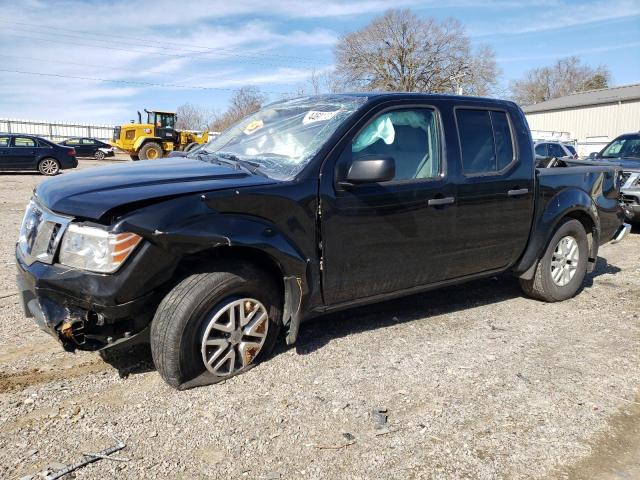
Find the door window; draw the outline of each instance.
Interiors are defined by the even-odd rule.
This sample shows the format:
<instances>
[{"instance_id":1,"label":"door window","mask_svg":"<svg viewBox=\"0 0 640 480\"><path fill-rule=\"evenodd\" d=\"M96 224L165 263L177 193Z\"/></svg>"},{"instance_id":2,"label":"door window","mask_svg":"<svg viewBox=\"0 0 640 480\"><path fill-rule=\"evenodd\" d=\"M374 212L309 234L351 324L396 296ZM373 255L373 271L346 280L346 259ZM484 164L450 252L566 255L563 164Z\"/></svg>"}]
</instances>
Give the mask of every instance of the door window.
<instances>
[{"instance_id":1,"label":"door window","mask_svg":"<svg viewBox=\"0 0 640 480\"><path fill-rule=\"evenodd\" d=\"M558 144L550 143L549 146L549 156L552 157L559 158L567 156L567 155L562 147Z\"/></svg>"},{"instance_id":2,"label":"door window","mask_svg":"<svg viewBox=\"0 0 640 480\"><path fill-rule=\"evenodd\" d=\"M80 144L80 140L78 139L70 139L66 141L65 144L70 145L78 145Z\"/></svg>"},{"instance_id":3,"label":"door window","mask_svg":"<svg viewBox=\"0 0 640 480\"><path fill-rule=\"evenodd\" d=\"M93 145L95 144L94 140L90 139L82 139L81 143L84 145Z\"/></svg>"},{"instance_id":4,"label":"door window","mask_svg":"<svg viewBox=\"0 0 640 480\"><path fill-rule=\"evenodd\" d=\"M463 169L465 174L495 173L502 170L512 163L515 159L512 136L508 118L505 112L483 110L477 109L457 109L456 113L462 156Z\"/></svg>"},{"instance_id":5,"label":"door window","mask_svg":"<svg viewBox=\"0 0 640 480\"><path fill-rule=\"evenodd\" d=\"M16 147L27 148L31 148L36 147L36 143L34 139L27 137L15 137L14 140L13 146Z\"/></svg>"},{"instance_id":6,"label":"door window","mask_svg":"<svg viewBox=\"0 0 640 480\"><path fill-rule=\"evenodd\" d=\"M0 137L0 148L5 148L9 146L9 143L10 137L6 136L2 136L4 137Z\"/></svg>"},{"instance_id":7,"label":"door window","mask_svg":"<svg viewBox=\"0 0 640 480\"><path fill-rule=\"evenodd\" d=\"M547 145L546 143L542 143L535 146L535 154L543 157L547 157Z\"/></svg>"},{"instance_id":8,"label":"door window","mask_svg":"<svg viewBox=\"0 0 640 480\"><path fill-rule=\"evenodd\" d=\"M438 121L434 109L417 109L396 110L379 115L371 122L353 139L351 147L351 158L355 159L364 156L375 155L392 157L395 161L396 173L394 180L402 180L421 179L437 177L441 171L441 164Z\"/></svg>"}]
</instances>

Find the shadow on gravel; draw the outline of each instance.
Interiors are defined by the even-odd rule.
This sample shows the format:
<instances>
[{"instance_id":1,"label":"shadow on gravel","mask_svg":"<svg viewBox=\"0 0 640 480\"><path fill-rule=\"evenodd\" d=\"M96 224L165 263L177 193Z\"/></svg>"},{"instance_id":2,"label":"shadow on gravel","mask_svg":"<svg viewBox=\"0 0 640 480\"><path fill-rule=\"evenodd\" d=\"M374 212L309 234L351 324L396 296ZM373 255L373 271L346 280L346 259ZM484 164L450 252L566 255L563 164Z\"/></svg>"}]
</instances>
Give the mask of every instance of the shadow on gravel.
<instances>
[{"instance_id":1,"label":"shadow on gravel","mask_svg":"<svg viewBox=\"0 0 640 480\"><path fill-rule=\"evenodd\" d=\"M319 317L304 324L301 329L295 346L298 354L309 354L329 343L332 339L390 326L399 323L405 323L431 316L451 313L473 307L489 305L520 296L521 292L516 278L507 275L467 282L462 289L458 286L447 287L390 301L355 308Z\"/></svg>"},{"instance_id":2,"label":"shadow on gravel","mask_svg":"<svg viewBox=\"0 0 640 480\"><path fill-rule=\"evenodd\" d=\"M323 347L333 339L389 326L394 324L408 322L431 316L451 313L469 308L493 304L523 295L516 278L506 274L500 276L474 281L461 285L448 287L390 301L351 309L318 317L305 323L301 329L295 346L297 354L308 354ZM581 290L592 286L594 279L600 275L619 273L621 269L613 265L609 265L606 259L600 257L593 272L588 274ZM288 349L280 343L281 348L276 350L275 355ZM492 329L497 327L490 325Z\"/></svg>"},{"instance_id":3,"label":"shadow on gravel","mask_svg":"<svg viewBox=\"0 0 640 480\"><path fill-rule=\"evenodd\" d=\"M120 378L125 378L132 375L155 371L151 354L150 344L139 344L126 348L101 350L99 354L103 361L110 365L118 371Z\"/></svg>"},{"instance_id":4,"label":"shadow on gravel","mask_svg":"<svg viewBox=\"0 0 640 480\"><path fill-rule=\"evenodd\" d=\"M518 279L506 274L465 283L463 287L452 286L410 296L324 315L305 322L300 330L295 347L298 354L309 354L323 347L333 339L385 327L399 323L406 323L432 316L452 313L469 308L489 305L518 297L523 295L518 284ZM117 370L121 378L156 370L153 363L149 344L140 344L128 348L101 351L100 355L103 360ZM591 287L594 279L600 275L617 273L621 271L618 267L608 264L605 258L600 257L593 272L588 274L583 285L583 289ZM286 346L284 341L279 341L272 356L276 356L292 347ZM499 329L490 324L491 329Z\"/></svg>"}]
</instances>

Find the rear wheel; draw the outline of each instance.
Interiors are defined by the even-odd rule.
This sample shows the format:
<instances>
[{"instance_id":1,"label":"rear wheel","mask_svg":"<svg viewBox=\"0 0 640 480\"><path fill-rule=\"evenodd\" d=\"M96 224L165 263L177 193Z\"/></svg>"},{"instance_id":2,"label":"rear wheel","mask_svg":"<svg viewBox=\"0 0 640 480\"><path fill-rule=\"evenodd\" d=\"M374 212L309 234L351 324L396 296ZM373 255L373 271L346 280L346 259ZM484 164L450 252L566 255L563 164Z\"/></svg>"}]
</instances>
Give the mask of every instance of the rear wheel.
<instances>
[{"instance_id":1,"label":"rear wheel","mask_svg":"<svg viewBox=\"0 0 640 480\"><path fill-rule=\"evenodd\" d=\"M201 384L214 383L243 372L268 355L275 345L281 322L281 300L279 290L268 276L249 263L237 263L220 265L219 271L191 275L181 282L164 298L155 314L151 327L151 347L154 363L162 378L170 385L176 388L187 388L190 380L206 378Z\"/></svg>"},{"instance_id":2,"label":"rear wheel","mask_svg":"<svg viewBox=\"0 0 640 480\"><path fill-rule=\"evenodd\" d=\"M184 149L185 152L188 152L197 146L198 146L198 143L196 142L192 142L188 144Z\"/></svg>"},{"instance_id":3,"label":"rear wheel","mask_svg":"<svg viewBox=\"0 0 640 480\"><path fill-rule=\"evenodd\" d=\"M158 143L154 142L148 142L140 149L139 154L140 159L145 160L154 160L163 157L163 151L161 147Z\"/></svg>"},{"instance_id":4,"label":"rear wheel","mask_svg":"<svg viewBox=\"0 0 640 480\"><path fill-rule=\"evenodd\" d=\"M39 172L44 175L49 176L53 176L58 174L60 170L60 165L56 159L50 158L45 158L39 162L38 167Z\"/></svg>"},{"instance_id":5,"label":"rear wheel","mask_svg":"<svg viewBox=\"0 0 640 480\"><path fill-rule=\"evenodd\" d=\"M579 289L585 277L588 259L588 241L584 227L579 221L572 219L566 219L558 228L549 242L545 251L538 263L534 277L530 280L521 279L520 283L523 290L528 296L549 302L561 301L573 297Z\"/></svg>"},{"instance_id":6,"label":"rear wheel","mask_svg":"<svg viewBox=\"0 0 640 480\"><path fill-rule=\"evenodd\" d=\"M104 160L105 157L105 153L100 150L97 150L94 156L96 160L100 161Z\"/></svg>"}]
</instances>

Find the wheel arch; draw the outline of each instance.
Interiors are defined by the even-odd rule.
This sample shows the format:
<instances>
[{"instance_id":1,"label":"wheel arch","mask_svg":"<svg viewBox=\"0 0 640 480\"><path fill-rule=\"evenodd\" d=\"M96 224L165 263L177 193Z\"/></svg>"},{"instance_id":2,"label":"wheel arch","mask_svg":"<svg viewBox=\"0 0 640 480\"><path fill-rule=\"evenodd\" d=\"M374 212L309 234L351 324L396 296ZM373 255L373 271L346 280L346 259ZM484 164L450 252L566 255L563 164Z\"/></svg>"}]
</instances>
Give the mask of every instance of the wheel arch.
<instances>
[{"instance_id":1,"label":"wheel arch","mask_svg":"<svg viewBox=\"0 0 640 480\"><path fill-rule=\"evenodd\" d=\"M137 153L146 143L153 142L158 143L162 149L162 140L160 137L150 136L141 136L143 137L138 137L134 143L134 149Z\"/></svg>"},{"instance_id":2,"label":"wheel arch","mask_svg":"<svg viewBox=\"0 0 640 480\"><path fill-rule=\"evenodd\" d=\"M527 279L533 278L538 261L561 222L568 218L577 220L582 224L587 234L589 248L588 273L594 269L597 258L600 234L600 224L597 209L591 197L585 192L577 188L569 188L561 191L547 200L542 211L537 216L528 246L518 262L512 269L520 278Z\"/></svg>"}]
</instances>

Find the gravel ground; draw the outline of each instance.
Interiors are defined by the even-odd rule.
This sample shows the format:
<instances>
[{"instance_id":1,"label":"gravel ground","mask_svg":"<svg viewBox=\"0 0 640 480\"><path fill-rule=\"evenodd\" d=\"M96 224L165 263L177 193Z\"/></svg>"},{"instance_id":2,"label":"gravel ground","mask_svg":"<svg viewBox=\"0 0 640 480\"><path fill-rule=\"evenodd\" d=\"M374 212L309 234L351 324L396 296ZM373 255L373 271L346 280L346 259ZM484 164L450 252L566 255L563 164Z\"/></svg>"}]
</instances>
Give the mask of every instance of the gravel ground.
<instances>
[{"instance_id":1,"label":"gravel ground","mask_svg":"<svg viewBox=\"0 0 640 480\"><path fill-rule=\"evenodd\" d=\"M84 452L102 450L121 438L128 446L118 454L129 462L102 460L77 471L76 478L180 478L319 479L426 478L513 479L536 478L621 479L640 478L640 255L640 231L636 230L624 243L602 247L597 271L589 275L583 291L575 298L559 304L546 304L521 297L516 280L509 277L494 278L333 315L303 325L297 348L280 347L269 361L225 383L177 393L163 383L151 365L148 349L141 348L106 364L97 353L67 354L22 313L14 287L14 244L24 207L34 186L44 178L38 175L0 174L0 319L0 478L20 478L79 460ZM373 409L387 409L387 424L377 424ZM82 160L80 168L94 168L99 162Z\"/></svg>"}]
</instances>

